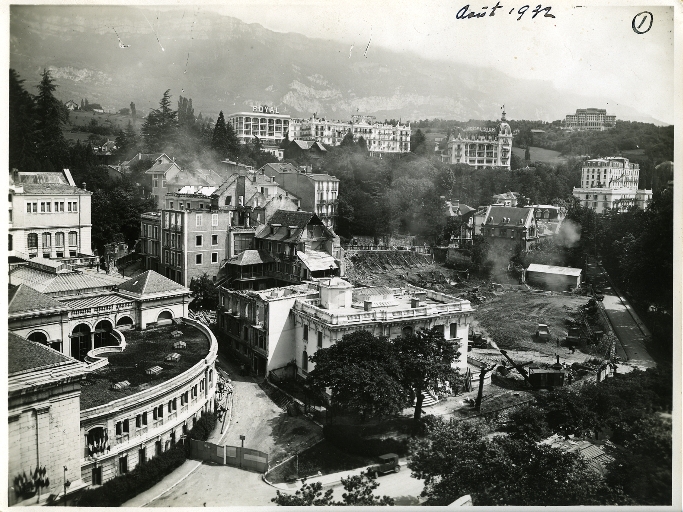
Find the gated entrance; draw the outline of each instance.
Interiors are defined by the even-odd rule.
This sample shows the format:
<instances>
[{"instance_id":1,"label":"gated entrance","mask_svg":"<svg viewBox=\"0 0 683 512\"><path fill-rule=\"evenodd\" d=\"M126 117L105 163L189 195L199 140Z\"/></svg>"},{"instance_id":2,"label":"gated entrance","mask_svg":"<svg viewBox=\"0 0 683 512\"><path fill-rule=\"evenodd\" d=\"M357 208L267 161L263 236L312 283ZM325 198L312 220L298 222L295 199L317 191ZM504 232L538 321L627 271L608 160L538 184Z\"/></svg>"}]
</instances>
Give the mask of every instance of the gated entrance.
<instances>
[{"instance_id":1,"label":"gated entrance","mask_svg":"<svg viewBox=\"0 0 683 512\"><path fill-rule=\"evenodd\" d=\"M194 459L213 462L217 464L228 465L262 473L268 472L268 454L254 449L223 445L219 445L212 443L194 440L190 440L190 457Z\"/></svg>"}]
</instances>

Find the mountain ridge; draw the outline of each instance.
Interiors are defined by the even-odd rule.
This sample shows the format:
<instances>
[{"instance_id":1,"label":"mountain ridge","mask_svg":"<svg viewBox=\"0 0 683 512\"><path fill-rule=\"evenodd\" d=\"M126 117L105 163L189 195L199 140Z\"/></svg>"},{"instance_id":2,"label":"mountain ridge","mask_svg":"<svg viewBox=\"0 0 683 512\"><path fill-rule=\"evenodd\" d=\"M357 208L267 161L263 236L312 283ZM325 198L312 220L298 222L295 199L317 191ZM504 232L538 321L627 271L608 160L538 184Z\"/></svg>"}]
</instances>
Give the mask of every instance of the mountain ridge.
<instances>
[{"instance_id":1,"label":"mountain ridge","mask_svg":"<svg viewBox=\"0 0 683 512\"><path fill-rule=\"evenodd\" d=\"M583 107L597 106L603 108L607 100L560 92L548 81L511 78L490 67L476 67L438 59L427 60L412 53L400 53L374 46L364 58L361 48L353 52L342 42L309 38L302 34L271 31L257 23L247 24L235 18L193 9L156 11L139 7L12 6L10 10L10 64L32 90L43 68L49 68L58 82L57 96L64 100L85 98L116 111L133 101L141 115L156 106L166 88L174 95L192 98L195 111L215 117L220 109L227 113L246 110L256 103L277 106L281 113L307 118L314 112L321 116L346 120L356 113L408 120L439 117L446 119L491 119L499 116L501 104L505 104L510 118L552 121ZM622 119L664 124L627 106L606 107ZM131 46L120 49L119 42Z\"/></svg>"}]
</instances>

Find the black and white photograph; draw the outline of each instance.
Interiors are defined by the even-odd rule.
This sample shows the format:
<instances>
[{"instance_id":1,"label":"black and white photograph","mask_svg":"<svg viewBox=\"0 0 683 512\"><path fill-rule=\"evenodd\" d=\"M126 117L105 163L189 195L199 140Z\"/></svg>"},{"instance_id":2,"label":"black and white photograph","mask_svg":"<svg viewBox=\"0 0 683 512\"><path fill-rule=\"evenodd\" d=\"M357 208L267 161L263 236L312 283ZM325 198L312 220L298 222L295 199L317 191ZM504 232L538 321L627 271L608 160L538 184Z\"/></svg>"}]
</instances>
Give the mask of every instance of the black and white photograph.
<instances>
[{"instance_id":1,"label":"black and white photograph","mask_svg":"<svg viewBox=\"0 0 683 512\"><path fill-rule=\"evenodd\" d=\"M4 357L8 424L2 439L8 487L0 507L270 507L288 506L611 507L681 510L681 194L674 175L683 160L681 138L673 133L683 114L683 4L675 0L527 4L522 0L345 0L228 0L222 3L7 3L3 8L8 69L1 152L8 166L7 333Z\"/></svg>"}]
</instances>

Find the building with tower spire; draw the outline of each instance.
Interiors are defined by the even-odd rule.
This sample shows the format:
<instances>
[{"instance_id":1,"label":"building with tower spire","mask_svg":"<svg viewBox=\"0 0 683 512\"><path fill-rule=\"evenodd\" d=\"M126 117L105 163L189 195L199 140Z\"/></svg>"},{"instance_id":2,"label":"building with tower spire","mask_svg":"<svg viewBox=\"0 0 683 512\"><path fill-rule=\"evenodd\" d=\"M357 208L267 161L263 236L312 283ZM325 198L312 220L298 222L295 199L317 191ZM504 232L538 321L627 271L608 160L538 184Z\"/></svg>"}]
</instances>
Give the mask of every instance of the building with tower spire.
<instances>
[{"instance_id":1,"label":"building with tower spire","mask_svg":"<svg viewBox=\"0 0 683 512\"><path fill-rule=\"evenodd\" d=\"M503 108L501 120L496 126L486 127L468 127L456 130L450 137L447 144L447 151L442 154L442 161L453 164L460 163L467 164L475 168L494 167L510 169L513 135L510 127L506 120L504 106Z\"/></svg>"}]
</instances>

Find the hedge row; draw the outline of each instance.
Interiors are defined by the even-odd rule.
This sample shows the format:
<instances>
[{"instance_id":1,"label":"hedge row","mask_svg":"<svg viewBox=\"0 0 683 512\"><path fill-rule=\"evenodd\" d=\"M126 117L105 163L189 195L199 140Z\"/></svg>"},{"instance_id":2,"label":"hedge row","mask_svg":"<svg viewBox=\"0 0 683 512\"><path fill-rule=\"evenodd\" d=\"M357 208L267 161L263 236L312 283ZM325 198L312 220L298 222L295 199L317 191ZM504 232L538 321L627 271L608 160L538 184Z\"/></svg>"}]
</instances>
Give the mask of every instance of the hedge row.
<instances>
[{"instance_id":1,"label":"hedge row","mask_svg":"<svg viewBox=\"0 0 683 512\"><path fill-rule=\"evenodd\" d=\"M389 453L395 453L402 457L408 454L408 438L402 439L391 438L383 439L371 438L367 439L359 436L356 428L351 426L339 425L325 425L323 428L323 433L326 440L336 447L341 450L360 455L367 456L377 456Z\"/></svg>"},{"instance_id":2,"label":"hedge row","mask_svg":"<svg viewBox=\"0 0 683 512\"><path fill-rule=\"evenodd\" d=\"M185 446L177 445L172 448L137 466L133 471L118 476L104 483L101 487L88 490L84 493L79 501L78 506L101 507L117 507L142 492L150 488L157 483L164 477L183 464L187 458L187 452Z\"/></svg>"},{"instance_id":3,"label":"hedge row","mask_svg":"<svg viewBox=\"0 0 683 512\"><path fill-rule=\"evenodd\" d=\"M78 503L78 506L89 507L117 507L150 488L184 463L189 454L188 447L178 444L170 449L139 465L128 473L120 475L106 482L100 487L85 491ZM188 435L191 439L206 441L216 424L215 413L206 413L198 420Z\"/></svg>"}]
</instances>

